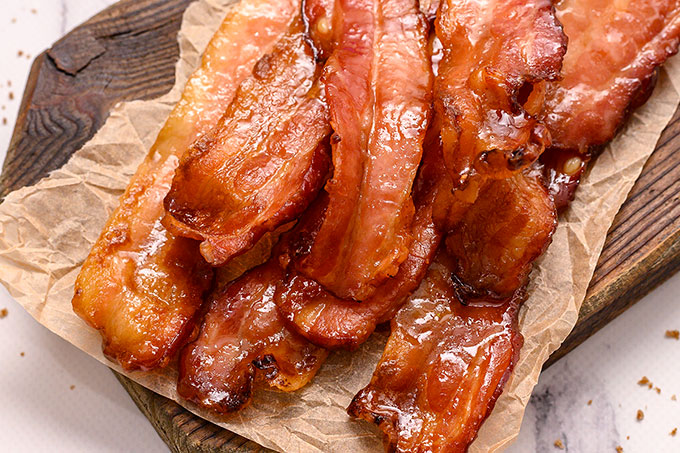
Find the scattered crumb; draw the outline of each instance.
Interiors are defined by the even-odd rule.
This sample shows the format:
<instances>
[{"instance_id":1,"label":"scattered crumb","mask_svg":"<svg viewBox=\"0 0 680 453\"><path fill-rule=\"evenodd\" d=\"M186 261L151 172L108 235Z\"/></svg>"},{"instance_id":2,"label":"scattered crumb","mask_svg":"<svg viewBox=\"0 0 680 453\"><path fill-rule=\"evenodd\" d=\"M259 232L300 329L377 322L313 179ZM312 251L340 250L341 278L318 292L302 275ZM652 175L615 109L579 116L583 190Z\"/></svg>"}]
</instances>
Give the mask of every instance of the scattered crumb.
<instances>
[{"instance_id":1,"label":"scattered crumb","mask_svg":"<svg viewBox=\"0 0 680 453\"><path fill-rule=\"evenodd\" d=\"M37 14L38 10L37 12L37 9L33 8L31 9L31 13L36 14Z\"/></svg>"},{"instance_id":2,"label":"scattered crumb","mask_svg":"<svg viewBox=\"0 0 680 453\"><path fill-rule=\"evenodd\" d=\"M564 449L564 445L562 441L559 439L554 441L554 446L557 448L562 450Z\"/></svg>"},{"instance_id":3,"label":"scattered crumb","mask_svg":"<svg viewBox=\"0 0 680 453\"><path fill-rule=\"evenodd\" d=\"M3 118L2 123L3 125L7 125L8 123L8 122L7 118Z\"/></svg>"},{"instance_id":4,"label":"scattered crumb","mask_svg":"<svg viewBox=\"0 0 680 453\"><path fill-rule=\"evenodd\" d=\"M672 402L673 401L677 401L677 398L675 394L674 393L671 397Z\"/></svg>"},{"instance_id":5,"label":"scattered crumb","mask_svg":"<svg viewBox=\"0 0 680 453\"><path fill-rule=\"evenodd\" d=\"M74 390L75 389L75 385L71 385L70 388L70 390Z\"/></svg>"},{"instance_id":6,"label":"scattered crumb","mask_svg":"<svg viewBox=\"0 0 680 453\"><path fill-rule=\"evenodd\" d=\"M650 383L649 379L645 376L644 376L638 381L638 385L646 385L650 384Z\"/></svg>"},{"instance_id":7,"label":"scattered crumb","mask_svg":"<svg viewBox=\"0 0 680 453\"><path fill-rule=\"evenodd\" d=\"M661 389L658 387L654 387L654 391L655 390L657 394L660 394L661 393Z\"/></svg>"},{"instance_id":8,"label":"scattered crumb","mask_svg":"<svg viewBox=\"0 0 680 453\"><path fill-rule=\"evenodd\" d=\"M678 330L667 330L665 333L665 337L668 338L677 339L675 340L680 340L680 331Z\"/></svg>"},{"instance_id":9,"label":"scattered crumb","mask_svg":"<svg viewBox=\"0 0 680 453\"><path fill-rule=\"evenodd\" d=\"M629 435L625 438L628 440L630 440L630 436Z\"/></svg>"},{"instance_id":10,"label":"scattered crumb","mask_svg":"<svg viewBox=\"0 0 680 453\"><path fill-rule=\"evenodd\" d=\"M0 319L2 319L8 316L8 310L5 308L4 308L0 310Z\"/></svg>"},{"instance_id":11,"label":"scattered crumb","mask_svg":"<svg viewBox=\"0 0 680 453\"><path fill-rule=\"evenodd\" d=\"M644 418L644 412L641 410L637 410L637 419L638 421L642 421Z\"/></svg>"},{"instance_id":12,"label":"scattered crumb","mask_svg":"<svg viewBox=\"0 0 680 453\"><path fill-rule=\"evenodd\" d=\"M617 446L616 448L616 452L619 453L623 453L624 450L623 449L621 446Z\"/></svg>"},{"instance_id":13,"label":"scattered crumb","mask_svg":"<svg viewBox=\"0 0 680 453\"><path fill-rule=\"evenodd\" d=\"M16 18L12 18L11 21L11 23L16 23L17 21L17 19Z\"/></svg>"},{"instance_id":14,"label":"scattered crumb","mask_svg":"<svg viewBox=\"0 0 680 453\"><path fill-rule=\"evenodd\" d=\"M22 357L26 356L25 355L25 352L21 352L20 355Z\"/></svg>"},{"instance_id":15,"label":"scattered crumb","mask_svg":"<svg viewBox=\"0 0 680 453\"><path fill-rule=\"evenodd\" d=\"M592 405L592 401L593 403L592 399L588 401L587 404L588 406Z\"/></svg>"},{"instance_id":16,"label":"scattered crumb","mask_svg":"<svg viewBox=\"0 0 680 453\"><path fill-rule=\"evenodd\" d=\"M677 432L677 427L673 429L669 434L672 436L676 436Z\"/></svg>"},{"instance_id":17,"label":"scattered crumb","mask_svg":"<svg viewBox=\"0 0 680 453\"><path fill-rule=\"evenodd\" d=\"M21 50L18 50L17 55L18 57L22 57L24 54L25 53Z\"/></svg>"},{"instance_id":18,"label":"scattered crumb","mask_svg":"<svg viewBox=\"0 0 680 453\"><path fill-rule=\"evenodd\" d=\"M8 80L7 85L9 87L13 86L12 85L12 81L10 80Z\"/></svg>"},{"instance_id":19,"label":"scattered crumb","mask_svg":"<svg viewBox=\"0 0 680 453\"><path fill-rule=\"evenodd\" d=\"M14 100L14 93L10 91L9 94L9 100Z\"/></svg>"}]
</instances>

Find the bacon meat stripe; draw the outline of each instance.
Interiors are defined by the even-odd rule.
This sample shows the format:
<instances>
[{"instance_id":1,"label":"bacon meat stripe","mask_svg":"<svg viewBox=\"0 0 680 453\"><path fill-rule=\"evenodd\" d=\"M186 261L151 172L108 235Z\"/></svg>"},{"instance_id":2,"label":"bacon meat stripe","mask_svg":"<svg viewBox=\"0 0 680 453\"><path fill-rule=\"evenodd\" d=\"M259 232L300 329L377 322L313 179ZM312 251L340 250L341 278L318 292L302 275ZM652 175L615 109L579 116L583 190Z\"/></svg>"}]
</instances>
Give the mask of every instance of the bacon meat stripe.
<instances>
[{"instance_id":1,"label":"bacon meat stripe","mask_svg":"<svg viewBox=\"0 0 680 453\"><path fill-rule=\"evenodd\" d=\"M256 62L271 49L287 30L300 5L295 0L243 0L231 9L206 49L200 66L188 82L181 99L170 115L148 155L137 171L86 260L76 281L73 302L74 311L91 326L99 330L104 339L104 353L127 369L150 369L166 365L191 331L197 312L211 283L212 271L199 254L198 245L195 241L179 237L167 231L160 222L164 215L163 200L169 189L180 157L193 141L211 130L225 111L241 81L250 75Z\"/></svg>"},{"instance_id":2,"label":"bacon meat stripe","mask_svg":"<svg viewBox=\"0 0 680 453\"><path fill-rule=\"evenodd\" d=\"M319 17L333 19L332 45L320 45L325 49L333 49L324 69L323 79L331 114L332 136L333 176L326 186L329 197L325 218L309 252L297 260L296 268L307 277L321 284L336 296L345 299L366 300L384 280L395 275L401 263L406 260L412 239L410 231L415 209L411 197L412 186L422 155L422 146L430 114L432 75L427 48L427 23L418 10L415 0L336 0L333 13L314 13L309 22L314 30L319 28ZM317 9L322 11L327 2L322 2Z\"/></svg>"}]
</instances>

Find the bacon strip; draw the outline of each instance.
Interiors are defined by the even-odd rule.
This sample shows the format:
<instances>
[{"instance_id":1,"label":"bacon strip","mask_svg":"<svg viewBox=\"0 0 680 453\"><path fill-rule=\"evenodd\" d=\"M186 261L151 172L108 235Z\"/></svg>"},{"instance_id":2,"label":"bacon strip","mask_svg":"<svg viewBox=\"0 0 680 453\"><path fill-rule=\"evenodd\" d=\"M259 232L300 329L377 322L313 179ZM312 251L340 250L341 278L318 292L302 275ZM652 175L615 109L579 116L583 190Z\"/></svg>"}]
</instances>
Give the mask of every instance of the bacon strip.
<instances>
[{"instance_id":1,"label":"bacon strip","mask_svg":"<svg viewBox=\"0 0 680 453\"><path fill-rule=\"evenodd\" d=\"M680 38L680 1L644 0L636 2L617 2L577 0L563 0L556 4L558 18L563 24L565 32L569 37L569 47L565 57L562 80L549 84L546 91L546 101L540 117L549 129L553 140L553 145L542 158L551 193L559 209L564 209L572 199L592 152L612 139L631 111L646 102L654 87L658 67L677 52ZM607 37L615 37L616 45Z\"/></svg>"},{"instance_id":2,"label":"bacon strip","mask_svg":"<svg viewBox=\"0 0 680 453\"><path fill-rule=\"evenodd\" d=\"M469 189L473 193L466 198L474 198L480 182L473 182L474 176L505 177L529 165L538 158L550 141L547 129L533 116L540 111L545 82L558 78L566 46L566 39L556 18L550 0L442 0L436 22L436 33L445 50L436 82L435 108L443 120L442 133L446 163L454 179L454 187Z\"/></svg>"},{"instance_id":3,"label":"bacon strip","mask_svg":"<svg viewBox=\"0 0 680 453\"><path fill-rule=\"evenodd\" d=\"M297 217L315 197L327 174L329 162L325 147L320 143L331 133L324 91L318 80L320 70L304 32L302 21L297 19L289 32L276 46L272 53L262 58L255 67L253 75L241 84L232 103L215 129L192 145L181 161L164 204L169 214L165 221L171 230L181 235L201 240L201 252L207 261L214 265L221 265L251 248L264 234Z\"/></svg>"},{"instance_id":4,"label":"bacon strip","mask_svg":"<svg viewBox=\"0 0 680 453\"><path fill-rule=\"evenodd\" d=\"M556 225L556 212L546 189L540 185L540 176L519 173L510 180L491 180L477 201L447 239L448 253L442 249L423 283L393 320L390 338L370 384L357 394L348 410L351 415L376 423L386 435L390 451L405 452L464 452L476 436L479 428L491 411L516 362L522 341L517 325L518 308L525 297L524 287L532 261L546 249Z\"/></svg>"},{"instance_id":5,"label":"bacon strip","mask_svg":"<svg viewBox=\"0 0 680 453\"><path fill-rule=\"evenodd\" d=\"M434 224L432 212L434 199L441 186L440 179L448 177L443 168L438 134L435 145L428 146L414 189L414 197L417 209L412 228L413 241L407 259L402 263L396 276L380 285L372 296L360 303L352 300L339 299L314 280L308 278L289 267L286 279L278 288L275 299L279 309L291 328L313 343L328 349L354 349L363 344L374 331L377 325L390 320L423 279L441 241L442 233ZM291 246L284 250L291 259L301 250L308 248L318 227L318 221L306 218L307 226L300 226L306 232Z\"/></svg>"},{"instance_id":6,"label":"bacon strip","mask_svg":"<svg viewBox=\"0 0 680 453\"><path fill-rule=\"evenodd\" d=\"M422 154L422 145L429 119L432 76L427 47L427 25L413 0L337 0L333 28L336 45L324 71L324 80L331 112L334 174L326 189L330 196L326 216L309 254L298 261L297 269L341 298L360 300L368 298L385 279L396 274L399 266L407 257L412 238L409 232L414 213L411 190Z\"/></svg>"},{"instance_id":7,"label":"bacon strip","mask_svg":"<svg viewBox=\"0 0 680 453\"><path fill-rule=\"evenodd\" d=\"M377 424L387 435L388 451L409 453L422 452L464 452L475 437L481 424L491 411L516 362L523 341L517 325L517 312L523 297L522 291L506 302L481 301L465 306L456 301L455 284L451 279L450 266L441 256L431 267L426 281L392 322L392 333L370 384L356 395L348 409L351 415Z\"/></svg>"},{"instance_id":8,"label":"bacon strip","mask_svg":"<svg viewBox=\"0 0 680 453\"><path fill-rule=\"evenodd\" d=\"M252 270L213 296L197 339L182 350L179 365L178 393L184 398L219 413L226 413L240 410L250 402L255 378L259 377L271 386L286 391L294 391L304 386L312 379L327 356L326 351L313 345L288 330L279 314L273 299L276 284L283 278L283 270L273 260Z\"/></svg>"},{"instance_id":9,"label":"bacon strip","mask_svg":"<svg viewBox=\"0 0 680 453\"><path fill-rule=\"evenodd\" d=\"M561 81L549 85L546 94L545 106L541 118L552 133L553 147L585 153L591 147L605 144L611 140L621 126L629 111L645 102L653 89L657 67L677 52L680 38L680 0L640 0L633 2L622 2L582 0L563 0L556 3L557 15L569 39L568 51L565 57Z\"/></svg>"},{"instance_id":10,"label":"bacon strip","mask_svg":"<svg viewBox=\"0 0 680 453\"><path fill-rule=\"evenodd\" d=\"M76 281L73 308L78 315L103 335L105 354L127 369L149 369L166 365L191 331L196 313L211 282L212 271L199 255L197 242L170 234L160 223L164 215L163 200L169 189L179 157L191 143L215 125L231 100L239 83L251 73L254 63L269 51L286 31L299 6L295 0L243 0L229 12L205 51L200 67L189 80L181 99L166 122L148 156L138 169L86 261Z\"/></svg>"}]
</instances>

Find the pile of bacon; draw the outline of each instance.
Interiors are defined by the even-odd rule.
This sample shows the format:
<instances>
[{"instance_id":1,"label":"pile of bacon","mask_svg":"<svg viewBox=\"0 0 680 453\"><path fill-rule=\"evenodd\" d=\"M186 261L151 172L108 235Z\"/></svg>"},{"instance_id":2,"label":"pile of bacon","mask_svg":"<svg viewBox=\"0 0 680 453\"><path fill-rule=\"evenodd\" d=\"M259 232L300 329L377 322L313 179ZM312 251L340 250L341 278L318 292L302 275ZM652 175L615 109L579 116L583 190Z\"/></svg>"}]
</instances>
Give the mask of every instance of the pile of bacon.
<instances>
[{"instance_id":1,"label":"pile of bacon","mask_svg":"<svg viewBox=\"0 0 680 453\"><path fill-rule=\"evenodd\" d=\"M507 0L306 0L243 0L232 9L206 50L203 60L95 245L78 278L73 303L76 312L103 335L105 353L128 370L164 367L179 353L179 395L218 414L239 410L249 403L255 382L291 392L309 383L331 350L358 348L381 323L391 321L391 335L371 381L351 402L348 413L381 426L390 452L465 452L493 407L516 362L523 342L517 319L533 264L549 244L560 212L569 203L591 156L613 138L631 110L646 101L654 85L658 66L677 51L680 32L680 0ZM219 268L278 240L262 264L225 283Z\"/></svg>"}]
</instances>

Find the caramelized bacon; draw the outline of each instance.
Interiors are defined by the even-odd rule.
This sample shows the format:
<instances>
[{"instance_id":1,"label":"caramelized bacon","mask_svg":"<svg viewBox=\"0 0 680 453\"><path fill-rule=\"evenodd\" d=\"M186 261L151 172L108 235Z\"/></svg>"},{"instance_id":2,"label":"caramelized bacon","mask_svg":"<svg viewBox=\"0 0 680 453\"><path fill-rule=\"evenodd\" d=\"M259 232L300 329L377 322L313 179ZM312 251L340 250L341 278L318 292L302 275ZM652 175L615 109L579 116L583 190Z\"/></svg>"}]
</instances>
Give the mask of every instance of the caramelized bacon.
<instances>
[{"instance_id":1,"label":"caramelized bacon","mask_svg":"<svg viewBox=\"0 0 680 453\"><path fill-rule=\"evenodd\" d=\"M550 130L554 147L584 153L594 146L603 145L610 141L621 126L630 109L645 102L654 84L656 68L677 52L680 35L680 0L640 0L633 2L625 2L581 0L562 0L556 3L557 15L569 39L568 51L565 57L561 81L548 86L542 120Z\"/></svg>"},{"instance_id":2,"label":"caramelized bacon","mask_svg":"<svg viewBox=\"0 0 680 453\"><path fill-rule=\"evenodd\" d=\"M391 448L399 452L464 452L475 437L479 428L492 409L512 370L522 343L517 327L518 309L525 296L524 289L533 262L547 247L556 225L556 211L538 172L521 172L508 179L488 179L477 200L450 232L446 240L446 251L440 250L437 260L431 267L424 282L392 321L392 331L386 349L369 385L357 395L348 409L350 414L378 424L385 433Z\"/></svg>"},{"instance_id":3,"label":"caramelized bacon","mask_svg":"<svg viewBox=\"0 0 680 453\"><path fill-rule=\"evenodd\" d=\"M258 376L271 386L286 391L294 391L304 386L312 379L327 356L327 351L312 345L304 339L287 330L273 300L276 284L284 277L281 268L273 261L252 270L213 296L204 319L198 338L182 350L179 367L178 393L184 398L219 413L235 412L247 405L251 399L254 381Z\"/></svg>"},{"instance_id":4,"label":"caramelized bacon","mask_svg":"<svg viewBox=\"0 0 680 453\"><path fill-rule=\"evenodd\" d=\"M473 193L466 197L474 199L480 182L472 183L470 178L476 176L505 177L535 161L551 142L546 128L533 116L540 112L546 81L558 78L566 46L566 41L549 0L442 0L436 22L436 33L444 48L444 52L435 86L436 93L435 106L443 120L442 137L446 162L457 188L469 188Z\"/></svg>"},{"instance_id":5,"label":"caramelized bacon","mask_svg":"<svg viewBox=\"0 0 680 453\"><path fill-rule=\"evenodd\" d=\"M400 265L407 257L412 238L409 232L414 213L411 190L421 157L423 141L429 118L432 75L427 48L427 25L413 0L337 0L335 8L333 33L336 45L323 73L331 113L334 174L326 189L330 196L325 218L308 255L298 260L297 269L341 298L360 300L368 298L385 279L396 274Z\"/></svg>"},{"instance_id":6,"label":"caramelized bacon","mask_svg":"<svg viewBox=\"0 0 680 453\"><path fill-rule=\"evenodd\" d=\"M440 179L449 177L443 168L438 136L437 145L429 146L415 184L414 195L417 210L412 227L413 240L408 257L401 265L395 277L387 280L377 288L374 294L362 302L339 299L314 280L307 278L295 270L289 268L287 277L276 292L276 302L282 314L294 330L315 344L330 349L354 349L366 341L378 324L390 320L423 279L441 241L442 233L434 224L432 215L433 199L441 186ZM313 239L319 224L319 219L308 216L298 228L303 231L285 252L292 258L301 250L305 250Z\"/></svg>"},{"instance_id":7,"label":"caramelized bacon","mask_svg":"<svg viewBox=\"0 0 680 453\"><path fill-rule=\"evenodd\" d=\"M193 144L181 160L165 203L168 213L165 222L176 233L202 241L201 252L207 261L214 265L221 265L251 248L264 234L297 217L315 197L327 174L329 161L324 139L331 133L323 88L318 81L319 69L304 33L302 21L298 19L269 55L262 58L256 65L252 76L242 83L231 104L215 129Z\"/></svg>"},{"instance_id":8,"label":"caramelized bacon","mask_svg":"<svg viewBox=\"0 0 680 453\"><path fill-rule=\"evenodd\" d=\"M148 155L137 171L84 264L75 284L74 311L89 324L100 331L104 340L104 353L127 369L149 369L165 365L183 343L193 326L195 315L211 282L211 271L200 255L195 241L178 237L165 230L160 221L164 215L163 200L169 189L180 154L195 140L214 126L230 102L240 81L249 75L255 62L272 48L287 29L299 6L296 0L243 0L229 12L205 51L200 67L189 80L181 99L170 115Z\"/></svg>"},{"instance_id":9,"label":"caramelized bacon","mask_svg":"<svg viewBox=\"0 0 680 453\"><path fill-rule=\"evenodd\" d=\"M452 228L446 239L447 250L457 263L453 270L461 290L470 291L462 296L463 301L482 293L498 299L509 297L526 282L534 261L543 253L549 242L557 223L555 206L538 173L531 175L519 173L508 179L490 180L482 189L476 202L464 215L461 221Z\"/></svg>"},{"instance_id":10,"label":"caramelized bacon","mask_svg":"<svg viewBox=\"0 0 680 453\"><path fill-rule=\"evenodd\" d=\"M392 331L381 360L376 369L370 384L356 395L348 409L351 415L377 424L386 435L389 451L408 453L423 452L465 452L476 436L479 428L491 411L514 367L523 341L518 329L517 312L524 295L521 290L513 297L505 301L479 299L464 306L457 301L456 283L452 280L450 269L454 265L441 255L429 270L426 280L392 321Z\"/></svg>"}]
</instances>

